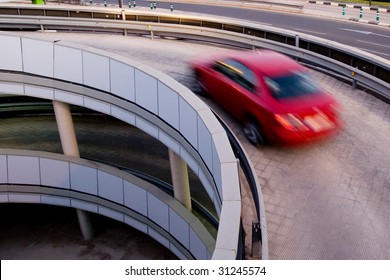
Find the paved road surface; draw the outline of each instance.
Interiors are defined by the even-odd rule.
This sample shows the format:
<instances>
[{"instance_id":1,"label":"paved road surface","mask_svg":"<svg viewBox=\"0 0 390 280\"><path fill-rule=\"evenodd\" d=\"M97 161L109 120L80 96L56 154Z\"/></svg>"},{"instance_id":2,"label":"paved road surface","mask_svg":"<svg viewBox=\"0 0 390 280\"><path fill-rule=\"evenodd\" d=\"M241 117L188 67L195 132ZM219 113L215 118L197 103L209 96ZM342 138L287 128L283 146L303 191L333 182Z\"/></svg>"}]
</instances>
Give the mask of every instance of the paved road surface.
<instances>
[{"instance_id":1,"label":"paved road surface","mask_svg":"<svg viewBox=\"0 0 390 280\"><path fill-rule=\"evenodd\" d=\"M377 22L376 10L363 9L363 17L360 17L360 9L352 7L352 4L347 6L345 15L342 14L342 7L331 5L313 4L303 0L289 1L282 1L274 0L269 3L276 3L271 5L262 3L248 2L242 2L237 0L225 1L203 0L193 0L189 1L177 0L174 4L174 13L181 13L181 11L227 17L256 22L266 25L290 30L315 36L353 46L370 52L388 59L390 58L390 12L381 12ZM170 1L164 0L162 1L157 1L157 9L152 11L169 11L169 7ZM137 1L137 10L142 6L148 10L150 1ZM296 5L302 5L302 9L292 8L278 5L278 3L290 3ZM101 6L103 2L102 0L94 0L93 3ZM114 0L109 0L108 3L113 3L114 6L118 6L118 1Z\"/></svg>"}]
</instances>

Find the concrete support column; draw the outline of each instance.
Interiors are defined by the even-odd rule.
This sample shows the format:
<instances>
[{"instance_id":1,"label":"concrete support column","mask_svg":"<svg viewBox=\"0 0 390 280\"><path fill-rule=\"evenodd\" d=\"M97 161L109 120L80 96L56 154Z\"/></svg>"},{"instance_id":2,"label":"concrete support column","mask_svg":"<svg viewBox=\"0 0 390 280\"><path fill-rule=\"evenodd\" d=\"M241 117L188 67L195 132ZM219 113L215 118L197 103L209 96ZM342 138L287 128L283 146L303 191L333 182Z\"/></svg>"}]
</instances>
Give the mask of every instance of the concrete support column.
<instances>
[{"instance_id":1,"label":"concrete support column","mask_svg":"<svg viewBox=\"0 0 390 280\"><path fill-rule=\"evenodd\" d=\"M76 211L78 219L81 232L84 239L85 240L90 240L93 236L93 228L91 218L88 212L78 209L76 209Z\"/></svg>"},{"instance_id":2,"label":"concrete support column","mask_svg":"<svg viewBox=\"0 0 390 280\"><path fill-rule=\"evenodd\" d=\"M62 147L64 155L76 157L80 157L73 121L71 114L69 105L63 102L53 101L53 105L57 124L59 132Z\"/></svg>"},{"instance_id":3,"label":"concrete support column","mask_svg":"<svg viewBox=\"0 0 390 280\"><path fill-rule=\"evenodd\" d=\"M169 149L169 155L171 171L174 194L174 197L188 209L191 211L192 209L190 188L189 184L188 169L187 165L176 153Z\"/></svg>"},{"instance_id":4,"label":"concrete support column","mask_svg":"<svg viewBox=\"0 0 390 280\"><path fill-rule=\"evenodd\" d=\"M69 105L63 102L53 101L53 105L57 124L59 132L61 143L64 155L76 157L80 157L80 155L75 132L73 121ZM92 223L88 212L82 210L76 209L80 227L82 234L84 239L87 240L91 239L93 235Z\"/></svg>"}]
</instances>

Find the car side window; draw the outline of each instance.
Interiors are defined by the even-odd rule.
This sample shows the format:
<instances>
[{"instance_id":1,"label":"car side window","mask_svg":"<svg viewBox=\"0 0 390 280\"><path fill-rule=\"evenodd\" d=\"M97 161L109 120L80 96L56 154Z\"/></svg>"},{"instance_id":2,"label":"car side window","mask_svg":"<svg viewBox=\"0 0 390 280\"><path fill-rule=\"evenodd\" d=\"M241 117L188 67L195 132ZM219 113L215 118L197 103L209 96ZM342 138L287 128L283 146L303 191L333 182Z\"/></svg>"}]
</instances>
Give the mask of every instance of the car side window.
<instances>
[{"instance_id":1,"label":"car side window","mask_svg":"<svg viewBox=\"0 0 390 280\"><path fill-rule=\"evenodd\" d=\"M257 84L255 74L245 65L235 60L231 59L228 59L223 61L218 61L215 66L214 69L219 72L226 76L234 82L240 85L250 91L254 93L256 85Z\"/></svg>"}]
</instances>

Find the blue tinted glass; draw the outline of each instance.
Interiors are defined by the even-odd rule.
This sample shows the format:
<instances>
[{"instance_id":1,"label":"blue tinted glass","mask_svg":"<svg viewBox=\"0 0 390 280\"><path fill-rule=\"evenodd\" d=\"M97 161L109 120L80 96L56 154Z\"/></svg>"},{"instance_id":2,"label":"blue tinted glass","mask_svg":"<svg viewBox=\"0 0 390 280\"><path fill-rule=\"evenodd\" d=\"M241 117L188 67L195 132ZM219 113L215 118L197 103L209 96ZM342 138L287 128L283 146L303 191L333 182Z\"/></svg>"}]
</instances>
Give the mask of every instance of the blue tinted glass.
<instances>
[{"instance_id":1,"label":"blue tinted glass","mask_svg":"<svg viewBox=\"0 0 390 280\"><path fill-rule=\"evenodd\" d=\"M274 97L278 99L300 96L318 93L320 89L316 82L312 78L309 74L305 73L292 73L288 76L274 77L270 78L268 77L264 79L266 83L270 89Z\"/></svg>"}]
</instances>

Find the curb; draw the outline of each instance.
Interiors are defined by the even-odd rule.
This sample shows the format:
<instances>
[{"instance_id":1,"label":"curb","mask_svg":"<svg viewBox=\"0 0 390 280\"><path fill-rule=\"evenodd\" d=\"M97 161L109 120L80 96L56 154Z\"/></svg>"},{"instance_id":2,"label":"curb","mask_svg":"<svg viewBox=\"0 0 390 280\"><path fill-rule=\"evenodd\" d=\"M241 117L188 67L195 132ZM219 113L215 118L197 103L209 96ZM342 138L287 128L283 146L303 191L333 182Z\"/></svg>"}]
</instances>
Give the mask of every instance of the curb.
<instances>
[{"instance_id":1,"label":"curb","mask_svg":"<svg viewBox=\"0 0 390 280\"><path fill-rule=\"evenodd\" d=\"M389 8L371 7L362 5L352 4L348 4L333 2L325 1L321 1L309 0L308 3L311 4L318 4L336 6L342 7L344 6L350 8L355 8L359 9L368 10L378 11L384 13L390 13L390 8Z\"/></svg>"},{"instance_id":2,"label":"curb","mask_svg":"<svg viewBox=\"0 0 390 280\"><path fill-rule=\"evenodd\" d=\"M390 24L386 24L375 21L364 20L356 18L349 18L350 21L360 22L363 23L375 25L383 27L390 27Z\"/></svg>"},{"instance_id":3,"label":"curb","mask_svg":"<svg viewBox=\"0 0 390 280\"><path fill-rule=\"evenodd\" d=\"M377 11L383 13L390 13L390 9L376 7L362 6L364 5L348 4L341 3L326 1L320 1L310 0L306 3L313 4L326 5L333 6L344 7L360 9L365 10ZM383 27L390 27L390 24L378 22L378 21L369 20L365 20L358 18L350 18L347 20L368 24L370 24Z\"/></svg>"}]
</instances>

